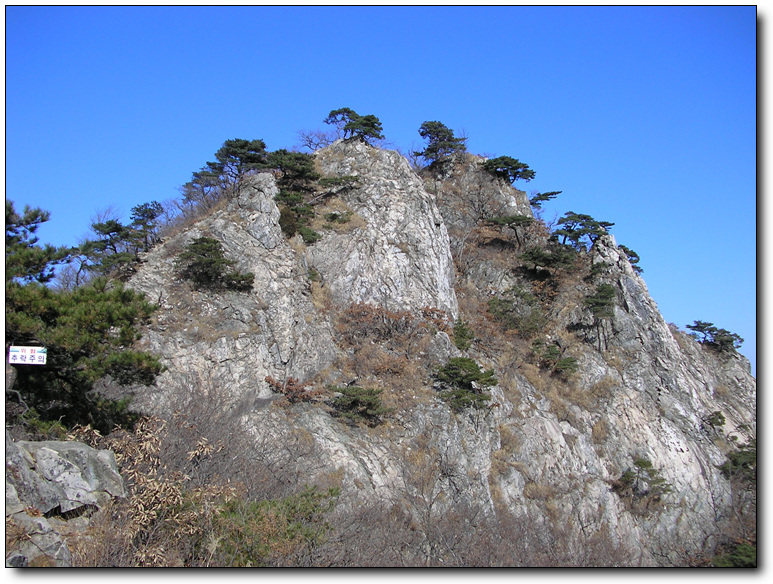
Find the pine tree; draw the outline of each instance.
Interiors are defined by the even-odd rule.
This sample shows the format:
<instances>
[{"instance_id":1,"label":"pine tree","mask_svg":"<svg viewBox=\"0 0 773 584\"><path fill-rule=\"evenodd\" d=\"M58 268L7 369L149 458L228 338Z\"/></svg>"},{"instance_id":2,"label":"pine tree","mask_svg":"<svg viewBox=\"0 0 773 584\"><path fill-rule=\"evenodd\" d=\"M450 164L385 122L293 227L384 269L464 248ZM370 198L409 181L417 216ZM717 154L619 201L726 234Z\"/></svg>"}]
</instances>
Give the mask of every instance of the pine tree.
<instances>
[{"instance_id":1,"label":"pine tree","mask_svg":"<svg viewBox=\"0 0 773 584\"><path fill-rule=\"evenodd\" d=\"M50 217L49 213L38 208L25 207L22 216L16 212L12 201L6 199L5 215L6 233L5 237L6 257L5 269L6 285L11 281L26 283L34 281L43 284L52 280L55 276L55 267L68 261L72 249L63 247L55 247L48 244L41 246L37 245L39 240L35 235L40 225L48 221Z\"/></svg>"},{"instance_id":2,"label":"pine tree","mask_svg":"<svg viewBox=\"0 0 773 584\"><path fill-rule=\"evenodd\" d=\"M358 139L370 145L370 140L380 140L385 139L382 133L382 125L378 118L371 114L362 116L358 114L350 108L341 108L336 110L332 110L325 119L324 123L335 126L341 133L344 140Z\"/></svg>"},{"instance_id":3,"label":"pine tree","mask_svg":"<svg viewBox=\"0 0 773 584\"><path fill-rule=\"evenodd\" d=\"M388 414L392 410L383 406L380 396L383 390L371 389L354 386L332 388L339 393L331 405L339 415L355 423L366 423L370 425L376 425L381 422L384 415Z\"/></svg>"},{"instance_id":4,"label":"pine tree","mask_svg":"<svg viewBox=\"0 0 773 584\"><path fill-rule=\"evenodd\" d=\"M133 346L140 336L138 327L149 320L156 307L146 301L144 295L124 288L120 283L97 277L88 284L69 291L55 291L43 284L52 280L55 266L68 257L67 250L46 245L40 248L32 235L39 224L48 219L48 212L26 209L22 217L14 213L12 202L6 202L6 265L11 267L6 273L6 304L5 321L6 351L10 344L40 346L48 349L46 365L16 365L17 376L12 392L28 414L33 408L41 420L59 420L66 425L91 424L103 431L109 431L115 423L129 424L132 418L122 403L106 400L93 393L94 384L107 376L120 385L152 383L162 368L158 360L150 354L134 350Z\"/></svg>"},{"instance_id":5,"label":"pine tree","mask_svg":"<svg viewBox=\"0 0 773 584\"><path fill-rule=\"evenodd\" d=\"M453 410L458 412L468 408L482 408L492 397L481 388L497 385L498 381L494 376L494 370L482 371L480 367L473 359L461 357L450 359L447 364L439 369L436 375L437 379L445 388L439 396L447 401Z\"/></svg>"},{"instance_id":6,"label":"pine tree","mask_svg":"<svg viewBox=\"0 0 773 584\"><path fill-rule=\"evenodd\" d=\"M220 242L213 238L202 236L192 241L175 261L175 265L181 277L192 282L196 289L227 290L245 291L250 290L255 276L250 273L243 274L227 270L237 262L226 258Z\"/></svg>"},{"instance_id":7,"label":"pine tree","mask_svg":"<svg viewBox=\"0 0 773 584\"><path fill-rule=\"evenodd\" d=\"M500 156L500 157L488 160L483 165L483 169L497 177L503 179L512 184L517 180L523 180L527 181L532 180L535 176L535 172L530 169L528 165L508 156Z\"/></svg>"},{"instance_id":8,"label":"pine tree","mask_svg":"<svg viewBox=\"0 0 773 584\"><path fill-rule=\"evenodd\" d=\"M450 159L455 155L462 153L466 151L466 138L459 138L455 136L453 131L439 121L425 121L421 126L419 130L420 136L427 140L427 147L422 151L413 152L414 156L422 157L429 162L429 166L435 166Z\"/></svg>"}]
</instances>

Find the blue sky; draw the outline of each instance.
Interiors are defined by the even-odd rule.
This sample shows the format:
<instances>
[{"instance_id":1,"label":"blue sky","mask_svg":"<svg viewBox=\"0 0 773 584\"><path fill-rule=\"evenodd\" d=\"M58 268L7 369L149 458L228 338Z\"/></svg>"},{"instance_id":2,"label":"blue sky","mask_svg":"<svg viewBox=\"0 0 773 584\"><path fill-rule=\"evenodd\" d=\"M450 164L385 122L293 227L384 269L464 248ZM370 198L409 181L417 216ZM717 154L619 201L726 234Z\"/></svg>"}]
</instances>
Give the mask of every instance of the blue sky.
<instances>
[{"instance_id":1,"label":"blue sky","mask_svg":"<svg viewBox=\"0 0 773 584\"><path fill-rule=\"evenodd\" d=\"M756 128L756 8L706 7L230 7L6 7L6 196L20 209L27 204L51 211L51 221L40 230L41 241L74 246L96 211L113 205L127 216L135 204L178 197L178 189L228 138L264 139L269 150L294 147L299 130L326 129L322 121L330 110L345 107L380 118L388 141L403 150L423 145L417 131L423 121L437 120L466 135L472 153L519 158L537 172L534 181L515 184L526 192L563 190L544 212L547 221L571 210L613 223L616 240L639 253L647 286L667 321L683 327L699 318L740 334L746 341L741 351L756 363Z\"/></svg>"}]
</instances>

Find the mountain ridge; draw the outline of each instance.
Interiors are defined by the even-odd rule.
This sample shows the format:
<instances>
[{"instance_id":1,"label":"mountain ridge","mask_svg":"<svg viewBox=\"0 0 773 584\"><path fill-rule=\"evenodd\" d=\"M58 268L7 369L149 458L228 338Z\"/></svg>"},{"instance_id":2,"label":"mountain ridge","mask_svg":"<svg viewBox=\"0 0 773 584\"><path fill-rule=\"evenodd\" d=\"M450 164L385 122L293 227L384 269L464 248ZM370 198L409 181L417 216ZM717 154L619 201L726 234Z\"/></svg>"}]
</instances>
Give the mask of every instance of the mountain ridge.
<instances>
[{"instance_id":1,"label":"mountain ridge","mask_svg":"<svg viewBox=\"0 0 773 584\"><path fill-rule=\"evenodd\" d=\"M312 243L282 230L277 176L266 172L247 176L234 196L192 224L167 237L148 253L127 285L160 305L138 346L159 357L166 368L153 386L132 387L134 409L169 420L182 411L199 421L194 435L220 446L223 457L275 470L286 494L303 483L341 489L331 521L341 535L320 554L334 565L681 565L707 550L707 538L718 538L737 506L733 488L721 469L734 445L756 436L756 384L746 359L737 353L719 354L665 322L639 273L611 234L599 233L587 248L573 249L561 244L534 214L526 194L482 168L485 159L465 154L446 167L416 171L402 155L350 139L338 141L314 153L315 167L325 179L357 178L344 187L315 194L313 211L320 238ZM191 241L203 236L215 238L238 270L255 275L249 292L197 290L178 275L174 260ZM346 387L372 388L386 408L374 423L347 422L340 414ZM490 371L490 387L478 376L462 388L438 374L450 365ZM455 389L485 398L484 406L457 407L446 397ZM523 217L519 224L492 221L499 217ZM225 430L247 437L232 445ZM722 425L707 422L717 411L722 414ZM465 343L462 327L472 331Z\"/></svg>"}]
</instances>

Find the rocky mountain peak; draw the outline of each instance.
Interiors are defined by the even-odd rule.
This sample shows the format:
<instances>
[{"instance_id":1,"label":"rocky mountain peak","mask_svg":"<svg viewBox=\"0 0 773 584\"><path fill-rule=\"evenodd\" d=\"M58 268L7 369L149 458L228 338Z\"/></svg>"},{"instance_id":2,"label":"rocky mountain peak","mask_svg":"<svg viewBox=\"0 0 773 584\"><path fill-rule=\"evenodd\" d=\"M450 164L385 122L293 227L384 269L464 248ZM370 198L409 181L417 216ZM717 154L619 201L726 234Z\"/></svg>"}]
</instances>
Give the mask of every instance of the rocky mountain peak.
<instances>
[{"instance_id":1,"label":"rocky mountain peak","mask_svg":"<svg viewBox=\"0 0 773 584\"><path fill-rule=\"evenodd\" d=\"M248 175L234 195L170 235L148 253L129 285L160 305L139 344L161 358L166 370L151 387L133 387L133 407L143 413L194 420L169 429L195 444L217 445L210 457L195 458L195 476L229 474L259 493L286 494L305 484L339 488L341 495L331 521L340 531L339 547L316 548L330 563L348 565L545 565L679 565L731 526L749 507L723 468L735 446L756 436L756 383L745 360L736 353L719 354L664 321L643 280L612 235L597 232L588 246L562 244L532 212L526 194L481 168L484 160L466 153L442 169L415 170L402 155L353 139L337 141L313 154L319 179L304 197L306 236L283 229L284 205L277 172ZM236 270L255 275L250 290L200 290L181 277L175 260L192 241L204 236L217 240Z\"/></svg>"},{"instance_id":2,"label":"rocky mountain peak","mask_svg":"<svg viewBox=\"0 0 773 584\"><path fill-rule=\"evenodd\" d=\"M421 180L403 157L396 152L378 149L359 141L338 141L316 153L317 164L325 177L358 177L357 186L340 192L337 197L364 221L360 227L348 233L332 233L308 250L309 263L320 273L334 300L341 305L360 302L374 304L392 310L418 311L425 307L441 310L455 318L458 310L454 289L454 273L448 234L442 217L432 196L427 193Z\"/></svg>"}]
</instances>

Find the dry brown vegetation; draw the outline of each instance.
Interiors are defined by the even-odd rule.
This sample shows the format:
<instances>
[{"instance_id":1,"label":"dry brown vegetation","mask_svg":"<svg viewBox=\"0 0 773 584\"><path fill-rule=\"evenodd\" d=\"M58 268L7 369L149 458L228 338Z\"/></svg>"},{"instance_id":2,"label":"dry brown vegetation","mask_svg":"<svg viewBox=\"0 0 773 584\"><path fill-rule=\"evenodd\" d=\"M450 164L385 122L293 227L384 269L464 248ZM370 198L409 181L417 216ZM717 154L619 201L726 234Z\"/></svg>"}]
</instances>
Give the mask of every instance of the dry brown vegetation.
<instances>
[{"instance_id":1,"label":"dry brown vegetation","mask_svg":"<svg viewBox=\"0 0 773 584\"><path fill-rule=\"evenodd\" d=\"M69 437L99 448L109 448L114 451L129 493L127 500L117 500L92 517L87 531L69 533L67 542L73 552L74 566L223 566L246 565L301 565L309 561L310 550L326 531L322 517L335 501L337 491L319 487L304 488L304 477L309 475L309 463L315 459L313 440L304 432L287 428L274 438L258 438L243 425L238 412L211 394L194 395L166 420L153 417L142 418L133 431L118 430L105 437L89 427L77 427Z\"/></svg>"},{"instance_id":2,"label":"dry brown vegetation","mask_svg":"<svg viewBox=\"0 0 773 584\"><path fill-rule=\"evenodd\" d=\"M431 390L431 376L437 364L431 362L426 356L427 349L437 331L451 332L451 321L447 313L426 307L419 316L405 311L392 311L374 305L357 303L352 305L337 316L335 328L339 344L347 351L347 356L341 359L338 366L342 379L357 380L358 385L366 385L384 390L382 400L386 407L402 410L427 400L434 394Z\"/></svg>"}]
</instances>

